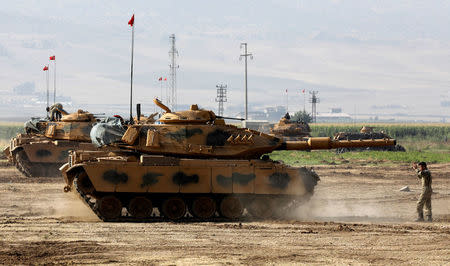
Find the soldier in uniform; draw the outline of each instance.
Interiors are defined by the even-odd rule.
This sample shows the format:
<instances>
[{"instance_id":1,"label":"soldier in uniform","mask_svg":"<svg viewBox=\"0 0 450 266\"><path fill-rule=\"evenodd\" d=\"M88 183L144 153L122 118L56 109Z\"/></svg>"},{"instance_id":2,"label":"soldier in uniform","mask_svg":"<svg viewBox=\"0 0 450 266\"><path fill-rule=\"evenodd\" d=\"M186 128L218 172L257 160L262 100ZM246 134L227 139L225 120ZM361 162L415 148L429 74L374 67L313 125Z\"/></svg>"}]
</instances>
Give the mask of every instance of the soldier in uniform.
<instances>
[{"instance_id":1,"label":"soldier in uniform","mask_svg":"<svg viewBox=\"0 0 450 266\"><path fill-rule=\"evenodd\" d=\"M51 113L50 114L50 120L53 121L60 121L62 115L66 115L68 114L63 108L63 107L61 103L56 103L49 108L47 108L47 112Z\"/></svg>"},{"instance_id":2,"label":"soldier in uniform","mask_svg":"<svg viewBox=\"0 0 450 266\"><path fill-rule=\"evenodd\" d=\"M432 187L431 189L432 180L431 173L427 168L427 164L424 162L420 162L419 164L413 163L413 169L416 170L418 177L422 183L422 191L419 197L417 204L417 209L418 215L417 222L424 221L424 217L423 208L425 204L427 221L430 222L432 221L432 212L431 203Z\"/></svg>"}]
</instances>

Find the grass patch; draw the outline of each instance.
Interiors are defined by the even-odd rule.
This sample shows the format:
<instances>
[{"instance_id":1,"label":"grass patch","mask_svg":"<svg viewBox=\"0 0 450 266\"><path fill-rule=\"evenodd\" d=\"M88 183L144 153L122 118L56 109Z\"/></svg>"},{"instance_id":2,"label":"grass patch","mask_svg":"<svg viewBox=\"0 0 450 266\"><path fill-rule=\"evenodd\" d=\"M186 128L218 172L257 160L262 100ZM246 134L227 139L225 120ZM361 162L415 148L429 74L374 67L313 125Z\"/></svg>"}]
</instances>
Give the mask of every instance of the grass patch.
<instances>
[{"instance_id":1,"label":"grass patch","mask_svg":"<svg viewBox=\"0 0 450 266\"><path fill-rule=\"evenodd\" d=\"M351 163L364 164L377 164L384 163L386 164L402 162L409 163L414 162L425 161L431 163L450 163L450 153L442 152L419 151L399 152L376 151L354 152L350 152L341 154L337 154L332 151L314 151L310 152L302 151L276 151L270 154L270 158L274 160L282 160L287 164L295 166L302 165L338 164L347 164Z\"/></svg>"}]
</instances>

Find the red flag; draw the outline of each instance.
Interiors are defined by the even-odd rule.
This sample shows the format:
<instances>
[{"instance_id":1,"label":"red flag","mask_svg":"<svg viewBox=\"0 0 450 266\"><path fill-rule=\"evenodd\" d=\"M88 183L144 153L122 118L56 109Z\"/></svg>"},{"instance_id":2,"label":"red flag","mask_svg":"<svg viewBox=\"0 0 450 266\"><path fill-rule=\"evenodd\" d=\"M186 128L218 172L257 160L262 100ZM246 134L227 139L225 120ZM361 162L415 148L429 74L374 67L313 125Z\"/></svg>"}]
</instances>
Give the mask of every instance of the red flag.
<instances>
[{"instance_id":1,"label":"red flag","mask_svg":"<svg viewBox=\"0 0 450 266\"><path fill-rule=\"evenodd\" d=\"M47 71L48 70L48 66L44 66L43 71Z\"/></svg>"},{"instance_id":2,"label":"red flag","mask_svg":"<svg viewBox=\"0 0 450 266\"><path fill-rule=\"evenodd\" d=\"M55 55L51 56L48 58L51 60L56 60Z\"/></svg>"},{"instance_id":3,"label":"red flag","mask_svg":"<svg viewBox=\"0 0 450 266\"><path fill-rule=\"evenodd\" d=\"M302 93L305 93L305 89L304 90L303 88Z\"/></svg>"},{"instance_id":4,"label":"red flag","mask_svg":"<svg viewBox=\"0 0 450 266\"><path fill-rule=\"evenodd\" d=\"M167 81L167 78L165 76L164 81Z\"/></svg>"},{"instance_id":5,"label":"red flag","mask_svg":"<svg viewBox=\"0 0 450 266\"><path fill-rule=\"evenodd\" d=\"M130 26L133 26L134 24L134 13L128 23Z\"/></svg>"},{"instance_id":6,"label":"red flag","mask_svg":"<svg viewBox=\"0 0 450 266\"><path fill-rule=\"evenodd\" d=\"M161 77L157 80L162 81L162 77Z\"/></svg>"}]
</instances>

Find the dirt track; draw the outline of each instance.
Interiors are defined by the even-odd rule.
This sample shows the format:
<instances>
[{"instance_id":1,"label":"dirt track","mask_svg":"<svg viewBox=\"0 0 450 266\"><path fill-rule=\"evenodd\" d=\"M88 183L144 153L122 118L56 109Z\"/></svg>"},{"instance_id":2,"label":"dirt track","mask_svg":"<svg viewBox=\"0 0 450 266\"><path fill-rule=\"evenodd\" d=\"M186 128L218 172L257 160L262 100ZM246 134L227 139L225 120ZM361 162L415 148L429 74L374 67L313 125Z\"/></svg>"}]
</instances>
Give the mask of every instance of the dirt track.
<instances>
[{"instance_id":1,"label":"dirt track","mask_svg":"<svg viewBox=\"0 0 450 266\"><path fill-rule=\"evenodd\" d=\"M436 223L414 223L415 202L419 193L419 183L408 166L404 164L386 167L360 166L317 166L316 170L322 178L311 202L304 206L289 221L243 221L239 223L102 223L72 194L62 193L63 180L50 178L30 179L23 177L12 167L5 166L3 162L0 166L0 258L0 264L65 263L104 263L215 264L310 263L329 264L369 263L380 264L404 263L423 264L450 264L450 164L430 165L433 176L433 212ZM399 192L402 186L409 186L412 192Z\"/></svg>"}]
</instances>

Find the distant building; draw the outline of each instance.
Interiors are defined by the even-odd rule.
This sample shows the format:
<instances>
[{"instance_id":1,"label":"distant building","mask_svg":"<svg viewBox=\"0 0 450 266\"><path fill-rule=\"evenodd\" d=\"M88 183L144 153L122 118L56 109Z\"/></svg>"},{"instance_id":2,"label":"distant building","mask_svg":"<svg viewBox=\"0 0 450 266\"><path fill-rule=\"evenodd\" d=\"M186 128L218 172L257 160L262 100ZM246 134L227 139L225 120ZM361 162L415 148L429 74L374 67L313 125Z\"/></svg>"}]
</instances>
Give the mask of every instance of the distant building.
<instances>
[{"instance_id":1,"label":"distant building","mask_svg":"<svg viewBox=\"0 0 450 266\"><path fill-rule=\"evenodd\" d=\"M286 113L287 112L285 107L283 106L277 106L275 107L268 107L263 110L265 111L249 111L248 116L249 120L261 121L272 122L276 122L280 120ZM244 118L246 113L242 112L237 113L239 114L234 115L239 118Z\"/></svg>"},{"instance_id":2,"label":"distant building","mask_svg":"<svg viewBox=\"0 0 450 266\"><path fill-rule=\"evenodd\" d=\"M345 113L342 112L342 108L331 108L330 112L328 113L318 113L317 116L317 122L350 122L352 121L352 117L349 114Z\"/></svg>"}]
</instances>

